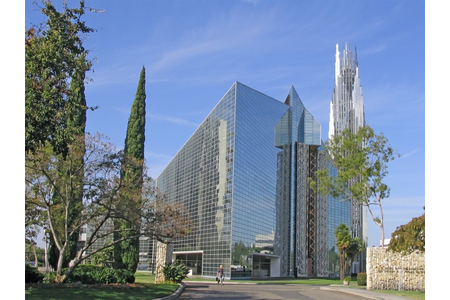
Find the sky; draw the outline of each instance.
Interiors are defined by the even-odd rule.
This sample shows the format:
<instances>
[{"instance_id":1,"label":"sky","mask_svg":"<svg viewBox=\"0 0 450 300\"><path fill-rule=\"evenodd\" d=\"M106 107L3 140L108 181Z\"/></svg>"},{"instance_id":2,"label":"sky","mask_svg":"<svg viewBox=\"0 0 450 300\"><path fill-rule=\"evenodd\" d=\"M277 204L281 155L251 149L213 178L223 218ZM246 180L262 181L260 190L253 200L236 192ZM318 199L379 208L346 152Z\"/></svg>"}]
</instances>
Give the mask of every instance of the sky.
<instances>
[{"instance_id":1,"label":"sky","mask_svg":"<svg viewBox=\"0 0 450 300\"><path fill-rule=\"evenodd\" d=\"M391 189L390 197L383 200L384 226L386 239L399 226L424 213L425 199L425 1L411 0L266 1L262 0L198 1L126 1L86 0L86 6L105 11L101 13L88 12L84 17L86 24L96 30L88 36L84 43L95 63L92 70L86 74L92 81L86 85L85 95L89 106L98 106L97 110L88 112L86 130L91 133L99 132L108 136L117 147L123 148L129 115L142 67L146 69L146 129L145 154L150 176L156 178L194 132L236 80L282 102L293 84L306 109L322 124L322 140L327 140L331 97L334 85L335 55L337 43L341 53L347 41L352 50L357 49L366 121L378 133L383 133L402 157L389 164L389 173L385 181ZM32 0L26 0L24 4L24 19L26 28L45 21L44 16ZM369 246L378 246L381 238L381 229L369 218ZM77 6L77 1L68 0L69 7ZM56 7L61 7L60 2L55 0ZM379 210L375 210L375 215L380 216Z\"/></svg>"}]
</instances>

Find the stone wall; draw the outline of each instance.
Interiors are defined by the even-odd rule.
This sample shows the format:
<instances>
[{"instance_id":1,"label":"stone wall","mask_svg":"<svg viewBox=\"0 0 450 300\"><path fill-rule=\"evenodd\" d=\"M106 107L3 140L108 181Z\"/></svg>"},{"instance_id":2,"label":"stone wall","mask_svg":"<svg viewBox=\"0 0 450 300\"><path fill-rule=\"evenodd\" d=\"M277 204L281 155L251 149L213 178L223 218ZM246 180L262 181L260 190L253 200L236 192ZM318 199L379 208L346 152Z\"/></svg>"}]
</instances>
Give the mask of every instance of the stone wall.
<instances>
[{"instance_id":1,"label":"stone wall","mask_svg":"<svg viewBox=\"0 0 450 300\"><path fill-rule=\"evenodd\" d=\"M172 262L173 245L171 244L166 244L159 242L157 242L156 257L156 266L155 283L161 283L165 281L165 278L163 273L163 269L165 265Z\"/></svg>"},{"instance_id":2,"label":"stone wall","mask_svg":"<svg viewBox=\"0 0 450 300\"><path fill-rule=\"evenodd\" d=\"M410 290L425 291L425 253L417 251L409 255L402 256L401 254L388 251L384 248L378 247L367 248L367 263L366 267L367 275L367 290Z\"/></svg>"}]
</instances>

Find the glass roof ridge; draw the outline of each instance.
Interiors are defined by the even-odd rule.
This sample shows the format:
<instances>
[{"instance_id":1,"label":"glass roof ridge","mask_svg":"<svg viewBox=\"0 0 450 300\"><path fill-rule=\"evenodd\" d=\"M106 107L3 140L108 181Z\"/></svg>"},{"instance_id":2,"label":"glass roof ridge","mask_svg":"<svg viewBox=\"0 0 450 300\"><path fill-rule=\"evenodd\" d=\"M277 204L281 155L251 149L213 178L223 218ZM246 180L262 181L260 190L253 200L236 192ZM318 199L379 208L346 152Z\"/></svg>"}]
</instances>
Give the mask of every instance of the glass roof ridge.
<instances>
[{"instance_id":1,"label":"glass roof ridge","mask_svg":"<svg viewBox=\"0 0 450 300\"><path fill-rule=\"evenodd\" d=\"M279 102L283 103L283 102L273 97L266 94L251 87L238 81L235 81L236 87L239 86L241 86L251 90L262 95L264 95L264 96L276 101Z\"/></svg>"}]
</instances>

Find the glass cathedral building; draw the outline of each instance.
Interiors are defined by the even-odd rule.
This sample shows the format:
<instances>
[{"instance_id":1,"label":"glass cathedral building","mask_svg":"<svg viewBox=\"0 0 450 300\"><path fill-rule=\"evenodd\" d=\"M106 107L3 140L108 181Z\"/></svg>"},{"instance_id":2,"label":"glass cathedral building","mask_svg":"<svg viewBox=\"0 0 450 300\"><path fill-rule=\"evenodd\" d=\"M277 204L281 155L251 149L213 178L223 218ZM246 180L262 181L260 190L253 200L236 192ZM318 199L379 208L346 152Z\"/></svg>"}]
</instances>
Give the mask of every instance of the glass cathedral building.
<instances>
[{"instance_id":1,"label":"glass cathedral building","mask_svg":"<svg viewBox=\"0 0 450 300\"><path fill-rule=\"evenodd\" d=\"M339 223L350 223L350 212L348 204L338 202L332 199L315 196L309 188L308 179L319 168L326 167L321 138L321 126L306 109L292 86L283 103L236 81L163 171L157 178L157 186L167 197L168 201L182 203L194 225L193 232L174 242L174 255L185 262L195 275L214 278L219 265L223 265L226 278L277 276L327 276L335 269L329 255L335 245L334 229Z\"/></svg>"}]
</instances>

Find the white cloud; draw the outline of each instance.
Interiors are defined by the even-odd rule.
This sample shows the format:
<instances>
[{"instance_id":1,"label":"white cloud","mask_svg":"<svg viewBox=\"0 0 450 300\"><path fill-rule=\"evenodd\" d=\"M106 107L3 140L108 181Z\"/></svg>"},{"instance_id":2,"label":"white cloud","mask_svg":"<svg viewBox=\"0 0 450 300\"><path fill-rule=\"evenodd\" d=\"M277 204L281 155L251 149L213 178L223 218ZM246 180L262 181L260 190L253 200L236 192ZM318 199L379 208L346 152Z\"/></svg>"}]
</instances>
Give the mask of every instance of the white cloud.
<instances>
[{"instance_id":1,"label":"white cloud","mask_svg":"<svg viewBox=\"0 0 450 300\"><path fill-rule=\"evenodd\" d=\"M153 120L161 121L165 121L181 125L186 125L194 127L198 127L199 125L200 124L183 119L171 116L162 115L158 114L147 114L148 117Z\"/></svg>"}]
</instances>

